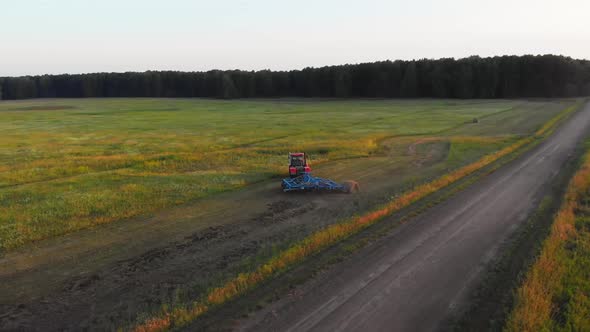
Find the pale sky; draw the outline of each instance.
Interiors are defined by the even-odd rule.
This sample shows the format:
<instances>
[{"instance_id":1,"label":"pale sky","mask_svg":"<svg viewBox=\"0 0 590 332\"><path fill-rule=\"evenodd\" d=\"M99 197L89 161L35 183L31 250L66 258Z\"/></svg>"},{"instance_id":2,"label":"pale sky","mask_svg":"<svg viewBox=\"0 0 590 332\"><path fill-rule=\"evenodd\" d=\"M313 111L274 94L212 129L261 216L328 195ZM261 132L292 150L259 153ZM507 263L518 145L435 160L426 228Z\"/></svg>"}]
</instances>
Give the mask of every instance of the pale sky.
<instances>
[{"instance_id":1,"label":"pale sky","mask_svg":"<svg viewBox=\"0 0 590 332\"><path fill-rule=\"evenodd\" d=\"M488 0L439 0L391 1L379 0L298 0L292 1L270 0L214 0L210 1L168 0L0 0L0 76L41 74L160 70L202 71L211 69L278 70L383 60L502 55L507 54L560 54L578 58L590 59L590 0Z\"/></svg>"}]
</instances>

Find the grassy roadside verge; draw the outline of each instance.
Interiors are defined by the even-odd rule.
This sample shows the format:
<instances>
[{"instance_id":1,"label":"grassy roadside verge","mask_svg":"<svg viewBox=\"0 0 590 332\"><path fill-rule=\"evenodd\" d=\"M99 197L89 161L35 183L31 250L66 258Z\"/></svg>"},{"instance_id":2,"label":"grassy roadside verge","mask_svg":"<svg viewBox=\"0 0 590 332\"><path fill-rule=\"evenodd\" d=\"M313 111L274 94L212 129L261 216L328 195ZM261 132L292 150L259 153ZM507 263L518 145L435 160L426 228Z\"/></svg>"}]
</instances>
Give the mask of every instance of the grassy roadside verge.
<instances>
[{"instance_id":1,"label":"grassy roadside verge","mask_svg":"<svg viewBox=\"0 0 590 332\"><path fill-rule=\"evenodd\" d=\"M418 186L412 190L394 198L388 203L367 214L330 226L313 234L283 251L267 262L254 270L246 273L242 273L216 288L211 289L205 297L185 306L172 309L165 309L159 314L136 326L135 331L149 331L164 330L185 325L200 316L211 308L216 307L249 291L264 281L279 274L308 257L317 253L361 231L383 219L440 190L449 186L502 159L533 145L550 132L554 126L578 108L581 104L577 104L565 110L537 131L535 136L522 138L508 147L486 156L471 164L458 169L431 182Z\"/></svg>"},{"instance_id":2,"label":"grassy roadside verge","mask_svg":"<svg viewBox=\"0 0 590 332\"><path fill-rule=\"evenodd\" d=\"M504 246L502 255L491 262L484 275L483 279L470 296L468 306L453 316L443 325L442 330L447 331L500 331L504 326L515 300L514 293L519 286L527 271L527 267L531 265L540 252L542 243L549 233L554 216L558 211L569 181L579 165L583 152L583 148L580 144L565 166L560 171L552 185L551 192L541 198L536 210L523 225L519 227Z\"/></svg>"},{"instance_id":3,"label":"grassy roadside verge","mask_svg":"<svg viewBox=\"0 0 590 332\"><path fill-rule=\"evenodd\" d=\"M549 235L543 243L541 253L527 274L523 283L517 291L515 303L504 330L509 331L585 331L590 330L590 153L590 146L586 145L587 150L582 165L570 182L559 210L555 216Z\"/></svg>"}]
</instances>

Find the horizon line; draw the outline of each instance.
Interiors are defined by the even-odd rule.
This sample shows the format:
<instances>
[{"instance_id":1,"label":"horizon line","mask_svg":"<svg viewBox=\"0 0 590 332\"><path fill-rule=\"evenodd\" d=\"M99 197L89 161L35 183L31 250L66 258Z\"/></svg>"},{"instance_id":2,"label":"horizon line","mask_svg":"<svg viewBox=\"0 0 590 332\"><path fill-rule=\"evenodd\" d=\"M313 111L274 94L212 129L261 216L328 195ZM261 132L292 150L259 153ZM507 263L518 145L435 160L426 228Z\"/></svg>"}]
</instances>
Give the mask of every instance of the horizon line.
<instances>
[{"instance_id":1,"label":"horizon line","mask_svg":"<svg viewBox=\"0 0 590 332\"><path fill-rule=\"evenodd\" d=\"M262 72L266 71L275 72L285 72L302 71L306 69L316 69L334 67L350 66L388 62L415 62L428 60L432 61L447 60L451 60L458 61L473 58L479 58L483 59L509 57L539 57L550 56L568 58L573 60L590 62L590 59L584 58L576 58L567 55L550 53L538 54L529 53L520 55L514 54L510 54L487 56L473 55L461 57L418 58L408 59L388 59L354 63L350 62L345 63L328 65L308 66L290 69L272 69L268 68L262 69L253 69L249 70L236 68L228 69L223 69L215 68L204 70L186 70L164 69L131 70L125 71L102 71L74 72L51 73L20 75L12 75L6 76L0 75L0 78L16 78L29 77L52 76L65 76L103 74L118 74L160 72L193 73L204 73L220 71L221 72Z\"/></svg>"}]
</instances>

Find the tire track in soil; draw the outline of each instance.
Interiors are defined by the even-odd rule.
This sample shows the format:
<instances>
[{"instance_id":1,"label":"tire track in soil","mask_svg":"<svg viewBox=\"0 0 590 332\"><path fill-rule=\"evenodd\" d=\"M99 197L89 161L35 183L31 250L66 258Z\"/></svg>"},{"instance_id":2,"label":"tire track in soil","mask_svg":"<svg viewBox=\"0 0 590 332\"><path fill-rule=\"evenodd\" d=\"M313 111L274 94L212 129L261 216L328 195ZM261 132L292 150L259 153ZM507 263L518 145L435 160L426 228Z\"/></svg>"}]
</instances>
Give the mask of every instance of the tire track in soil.
<instances>
[{"instance_id":1,"label":"tire track in soil","mask_svg":"<svg viewBox=\"0 0 590 332\"><path fill-rule=\"evenodd\" d=\"M354 169L344 172L353 175L371 174L362 185L370 184L371 191L355 195L332 195L314 194L310 195L284 194L279 191L266 193L260 199L269 202L264 210L254 213L245 206L244 214L253 216L206 228L176 241L151 249L131 258L116 261L99 269L67 277L58 289L52 289L47 296L20 298L18 304L0 304L0 330L73 330L88 329L111 330L136 319L136 315L160 308L162 303L174 303L175 298L197 298L208 283L238 272L244 261L262 253L272 254L272 244L285 243L302 238L311 232L349 216L388 195L399 180L390 176L401 166L387 162L387 158L382 157L385 161L363 170ZM25 270L8 276L14 280L26 277L29 271Z\"/></svg>"},{"instance_id":2,"label":"tire track in soil","mask_svg":"<svg viewBox=\"0 0 590 332\"><path fill-rule=\"evenodd\" d=\"M286 241L294 235L293 228L306 228L309 218L318 219L309 214L334 214L331 208L315 202L304 203L280 200L269 203L267 211L245 223L214 226L186 237L183 241L172 243L160 248L152 249L137 257L119 262L101 272L70 278L57 294L32 302L9 306L0 305L0 329L35 330L74 330L90 328L109 329L118 327L119 322L128 321L140 312L158 308L161 301L172 299L179 292L187 291L199 278L232 272L246 258L256 255L271 244Z\"/></svg>"}]
</instances>

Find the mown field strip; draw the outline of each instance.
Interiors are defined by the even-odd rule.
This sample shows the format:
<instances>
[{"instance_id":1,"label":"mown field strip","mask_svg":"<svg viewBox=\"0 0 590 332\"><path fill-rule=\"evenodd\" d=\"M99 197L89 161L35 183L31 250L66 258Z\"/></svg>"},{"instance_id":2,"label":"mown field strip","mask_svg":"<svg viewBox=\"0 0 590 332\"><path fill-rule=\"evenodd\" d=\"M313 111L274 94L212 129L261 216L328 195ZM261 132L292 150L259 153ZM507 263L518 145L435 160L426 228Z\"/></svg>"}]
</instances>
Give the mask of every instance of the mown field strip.
<instances>
[{"instance_id":1,"label":"mown field strip","mask_svg":"<svg viewBox=\"0 0 590 332\"><path fill-rule=\"evenodd\" d=\"M183 326L197 318L214 306L220 305L245 293L263 281L284 271L289 267L300 262L304 259L362 230L397 211L479 170L533 142L539 138L551 132L558 123L580 107L583 103L579 103L564 110L545 124L532 136L524 138L494 153L485 156L477 161L438 178L431 182L420 185L412 190L395 198L385 205L369 213L327 227L310 235L301 241L296 243L253 271L240 274L229 280L219 287L211 289L205 297L186 306L163 310L163 312L135 326L133 330L138 332L157 331L166 330L170 328Z\"/></svg>"},{"instance_id":2,"label":"mown field strip","mask_svg":"<svg viewBox=\"0 0 590 332\"><path fill-rule=\"evenodd\" d=\"M573 330L586 331L590 328L590 300L588 296L588 290L590 286L588 271L583 267L590 263L590 233L587 228L588 224L588 193L590 189L590 152L587 152L581 167L572 178L568 186L563 203L555 217L549 236L544 242L540 255L529 271L524 282L517 292L515 305L505 328L506 332L519 331L537 331L560 330L569 331Z\"/></svg>"}]
</instances>

